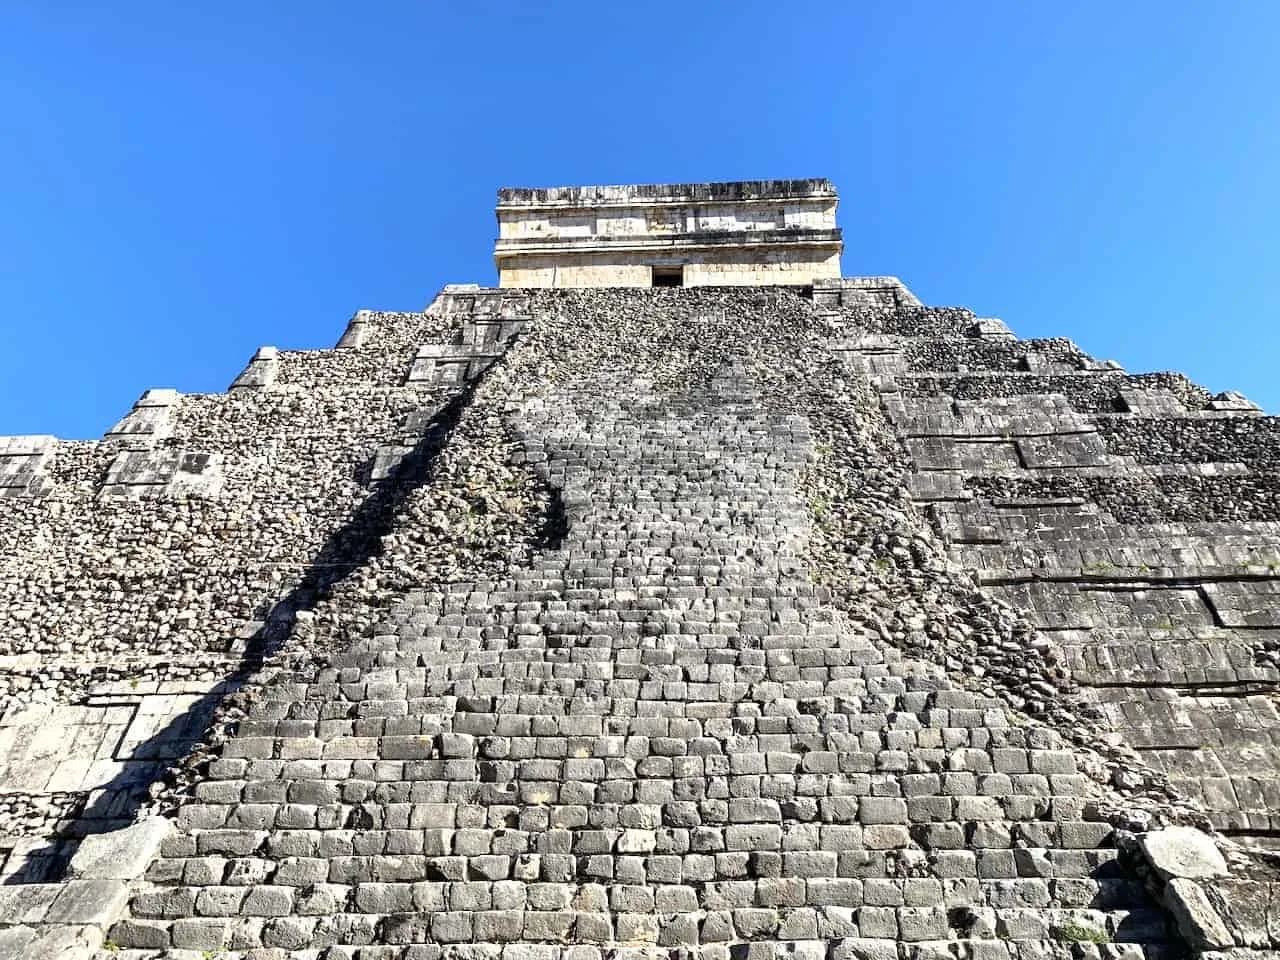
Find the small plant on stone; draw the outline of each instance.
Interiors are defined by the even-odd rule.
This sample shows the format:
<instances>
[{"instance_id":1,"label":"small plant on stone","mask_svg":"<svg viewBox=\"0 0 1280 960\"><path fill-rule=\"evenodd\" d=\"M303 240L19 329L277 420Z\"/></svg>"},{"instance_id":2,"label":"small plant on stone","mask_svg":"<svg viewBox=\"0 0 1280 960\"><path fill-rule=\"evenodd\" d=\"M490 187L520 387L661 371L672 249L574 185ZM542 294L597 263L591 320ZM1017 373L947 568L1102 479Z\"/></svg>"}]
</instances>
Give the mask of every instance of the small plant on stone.
<instances>
[{"instance_id":1,"label":"small plant on stone","mask_svg":"<svg viewBox=\"0 0 1280 960\"><path fill-rule=\"evenodd\" d=\"M120 952L120 946L112 940L108 939L103 942L102 949L108 953L115 954Z\"/></svg>"},{"instance_id":2,"label":"small plant on stone","mask_svg":"<svg viewBox=\"0 0 1280 960\"><path fill-rule=\"evenodd\" d=\"M1055 926L1052 931L1056 939L1067 942L1102 944L1110 942L1110 937L1103 931L1086 924L1069 920Z\"/></svg>"}]
</instances>

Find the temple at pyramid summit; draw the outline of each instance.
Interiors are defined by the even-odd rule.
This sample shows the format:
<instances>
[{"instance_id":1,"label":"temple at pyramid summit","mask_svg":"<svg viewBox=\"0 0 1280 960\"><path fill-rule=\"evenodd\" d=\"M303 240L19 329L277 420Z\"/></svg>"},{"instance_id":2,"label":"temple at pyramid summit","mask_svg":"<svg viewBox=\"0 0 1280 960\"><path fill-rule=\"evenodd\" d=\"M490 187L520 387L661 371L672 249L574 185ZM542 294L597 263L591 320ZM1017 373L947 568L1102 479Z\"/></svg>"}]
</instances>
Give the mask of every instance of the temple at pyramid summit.
<instances>
[{"instance_id":1,"label":"temple at pyramid summit","mask_svg":"<svg viewBox=\"0 0 1280 960\"><path fill-rule=\"evenodd\" d=\"M500 190L497 210L499 233L494 255L501 287L619 287L813 284L814 280L840 278L841 233L836 224L837 192L827 179L727 183Z\"/></svg>"},{"instance_id":2,"label":"temple at pyramid summit","mask_svg":"<svg viewBox=\"0 0 1280 960\"><path fill-rule=\"evenodd\" d=\"M1131 373L1064 338L1020 339L1004 321L921 301L896 277L843 275L835 186L811 179L668 185L503 188L497 195L496 285L448 284L419 313L358 309L328 351L259 346L223 394L150 386L99 441L0 437L0 960L1102 960L1262 960L1280 949L1280 423L1237 393L1212 394L1178 373Z\"/></svg>"}]
</instances>

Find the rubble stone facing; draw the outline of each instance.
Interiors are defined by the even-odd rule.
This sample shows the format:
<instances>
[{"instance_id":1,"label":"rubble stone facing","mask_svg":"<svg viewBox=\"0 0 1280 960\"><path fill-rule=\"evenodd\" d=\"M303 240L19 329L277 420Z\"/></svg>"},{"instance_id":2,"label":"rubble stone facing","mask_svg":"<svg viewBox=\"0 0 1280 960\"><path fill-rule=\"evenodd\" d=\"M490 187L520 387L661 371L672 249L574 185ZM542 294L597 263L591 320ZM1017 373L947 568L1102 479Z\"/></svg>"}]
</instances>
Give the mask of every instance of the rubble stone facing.
<instances>
[{"instance_id":1,"label":"rubble stone facing","mask_svg":"<svg viewBox=\"0 0 1280 960\"><path fill-rule=\"evenodd\" d=\"M0 804L12 848L0 893L0 956L160 957L565 960L665 958L1154 958L1275 948L1268 864L1228 844L1229 877L1220 877L1203 824L1266 842L1274 777L1269 551L1277 516L1228 526L1212 517L1170 525L1172 479L1214 490L1255 477L1267 454L1224 465L1193 454L1146 465L1130 434L1101 427L1104 417L1264 422L1235 397L1216 400L1175 377L1133 378L1061 341L1016 341L1005 326L961 310L925 308L894 278L853 278L799 289L446 290L425 314L358 313L334 352L260 351L226 396L148 396L102 444L44 444L0 512L5 696ZM1150 529L1130 526L1084 495L991 497L996 484L1136 485ZM218 483L184 484L153 466L196 452L217 464ZM76 838L155 812L173 817L169 834L155 822L80 842ZM928 392L936 384L981 383L980 399ZM147 469L111 472L121 453L143 454ZM120 482L155 488L135 497L104 493ZM1023 386L1078 384L1044 397Z\"/></svg>"}]
</instances>

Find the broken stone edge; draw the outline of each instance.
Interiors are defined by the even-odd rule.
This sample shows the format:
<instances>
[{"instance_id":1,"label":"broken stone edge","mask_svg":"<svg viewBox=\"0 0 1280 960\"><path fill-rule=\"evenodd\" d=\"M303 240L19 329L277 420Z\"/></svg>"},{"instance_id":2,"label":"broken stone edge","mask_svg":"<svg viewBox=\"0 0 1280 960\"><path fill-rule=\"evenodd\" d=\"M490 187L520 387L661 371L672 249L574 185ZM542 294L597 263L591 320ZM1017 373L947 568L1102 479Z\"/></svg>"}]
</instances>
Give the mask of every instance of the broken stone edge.
<instances>
[{"instance_id":1,"label":"broken stone edge","mask_svg":"<svg viewBox=\"0 0 1280 960\"><path fill-rule=\"evenodd\" d=\"M160 850L162 842L176 830L171 821L155 815L121 829L86 837L69 863L68 880L57 883L25 884L0 887L0 960L22 960L57 957L66 960L88 960L105 944L107 930L126 913L132 890Z\"/></svg>"}]
</instances>

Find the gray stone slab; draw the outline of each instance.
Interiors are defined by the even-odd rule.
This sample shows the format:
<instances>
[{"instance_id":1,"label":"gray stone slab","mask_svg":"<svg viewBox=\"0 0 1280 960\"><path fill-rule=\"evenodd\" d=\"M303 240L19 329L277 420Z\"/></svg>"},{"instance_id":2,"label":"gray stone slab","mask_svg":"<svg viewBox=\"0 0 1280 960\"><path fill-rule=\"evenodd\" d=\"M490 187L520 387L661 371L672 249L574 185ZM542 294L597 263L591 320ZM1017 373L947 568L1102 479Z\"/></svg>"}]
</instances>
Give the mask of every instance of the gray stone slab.
<instances>
[{"instance_id":1,"label":"gray stone slab","mask_svg":"<svg viewBox=\"0 0 1280 960\"><path fill-rule=\"evenodd\" d=\"M90 879L115 879L131 881L141 876L158 851L163 840L174 832L172 821L161 817L152 817L124 829L88 836L83 840L69 864L70 875Z\"/></svg>"},{"instance_id":2,"label":"gray stone slab","mask_svg":"<svg viewBox=\"0 0 1280 960\"><path fill-rule=\"evenodd\" d=\"M0 928L0 960L24 960L24 952L26 948L36 937L36 930L27 926L13 926L11 927Z\"/></svg>"},{"instance_id":3,"label":"gray stone slab","mask_svg":"<svg viewBox=\"0 0 1280 960\"><path fill-rule=\"evenodd\" d=\"M51 923L76 924L94 924L105 927L119 918L127 902L128 885L125 881L110 879L82 879L67 882L46 914L45 921Z\"/></svg>"},{"instance_id":4,"label":"gray stone slab","mask_svg":"<svg viewBox=\"0 0 1280 960\"><path fill-rule=\"evenodd\" d=\"M1228 871L1224 857L1212 839L1202 831L1189 827L1176 826L1146 833L1140 837L1139 844L1148 862L1164 877L1209 878L1227 875Z\"/></svg>"},{"instance_id":5,"label":"gray stone slab","mask_svg":"<svg viewBox=\"0 0 1280 960\"><path fill-rule=\"evenodd\" d=\"M1235 946L1235 940L1226 923L1217 911L1201 885L1192 880L1176 877L1166 885L1164 900L1176 923L1179 932L1193 950L1228 949Z\"/></svg>"},{"instance_id":6,"label":"gray stone slab","mask_svg":"<svg viewBox=\"0 0 1280 960\"><path fill-rule=\"evenodd\" d=\"M37 929L36 935L26 946L21 954L21 960L90 960L104 943L102 930L96 925L47 925Z\"/></svg>"},{"instance_id":7,"label":"gray stone slab","mask_svg":"<svg viewBox=\"0 0 1280 960\"><path fill-rule=\"evenodd\" d=\"M50 906L62 890L61 884L47 883L49 884L17 884L0 886L0 925L37 923L43 920Z\"/></svg>"}]
</instances>

